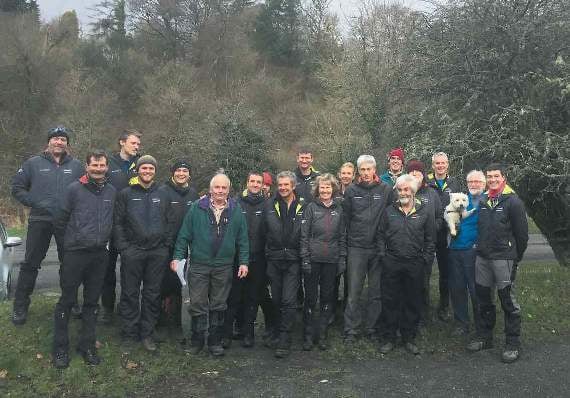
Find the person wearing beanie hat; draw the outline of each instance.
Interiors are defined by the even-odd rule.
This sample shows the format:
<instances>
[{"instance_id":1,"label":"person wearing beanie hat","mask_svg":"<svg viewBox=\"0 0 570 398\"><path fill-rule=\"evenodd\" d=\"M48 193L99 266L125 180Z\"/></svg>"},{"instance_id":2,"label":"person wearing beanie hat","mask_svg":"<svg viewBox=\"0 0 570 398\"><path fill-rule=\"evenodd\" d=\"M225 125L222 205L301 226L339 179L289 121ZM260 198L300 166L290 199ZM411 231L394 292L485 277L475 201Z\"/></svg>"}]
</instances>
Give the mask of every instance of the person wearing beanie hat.
<instances>
[{"instance_id":1,"label":"person wearing beanie hat","mask_svg":"<svg viewBox=\"0 0 570 398\"><path fill-rule=\"evenodd\" d=\"M121 334L125 340L142 340L143 347L150 352L156 351L157 347L152 337L160 312L160 289L169 256L169 252L175 238L169 219L171 207L167 197L155 182L156 162L155 158L149 155L145 155L137 160L138 183L130 185L118 194L114 214L114 226L113 233L115 245L121 256L121 268L122 286L119 313L122 321ZM142 300L139 300L142 285Z\"/></svg>"},{"instance_id":2,"label":"person wearing beanie hat","mask_svg":"<svg viewBox=\"0 0 570 398\"><path fill-rule=\"evenodd\" d=\"M141 144L141 133L133 129L125 129L118 137L119 152L112 154L109 158L109 169L107 173L107 178L110 184L119 192L131 184L134 184L138 182L136 167L136 162L140 156L139 151ZM104 281L101 297L101 314L100 319L102 324L110 324L113 319L115 309L116 293L116 266L119 253L112 241L109 247L109 260Z\"/></svg>"},{"instance_id":3,"label":"person wearing beanie hat","mask_svg":"<svg viewBox=\"0 0 570 398\"><path fill-rule=\"evenodd\" d=\"M438 318L446 323L449 319L449 277L448 256L449 252L448 245L448 230L447 223L443 222L439 226L437 234L436 253L439 275L439 303L437 313ZM428 174L426 183L438 193L441 203L442 213L451 200L449 194L455 192L461 192L461 187L458 181L454 178L448 175L449 161L447 154L443 152L437 152L432 157L432 166L433 172Z\"/></svg>"},{"instance_id":4,"label":"person wearing beanie hat","mask_svg":"<svg viewBox=\"0 0 570 398\"><path fill-rule=\"evenodd\" d=\"M418 184L418 190L415 197L420 200L427 210L428 215L434 220L433 224L437 228L434 232L434 236L443 223L443 209L441 205L441 201L437 192L426 183L425 167L424 163L417 159L413 159L407 162L406 169L407 173L413 176L416 180ZM424 279L423 284L422 305L418 327L422 334L426 324L430 316L430 281L433 263L425 264Z\"/></svg>"},{"instance_id":5,"label":"person wearing beanie hat","mask_svg":"<svg viewBox=\"0 0 570 398\"><path fill-rule=\"evenodd\" d=\"M54 221L68 185L77 180L84 174L84 168L80 161L68 154L68 134L66 129L62 127L57 127L48 131L48 142L46 150L40 155L34 156L24 162L12 180L12 194L17 201L31 209L28 221L27 240L24 260L21 265L16 288L13 307L12 322L16 325L21 325L26 322L31 295L33 291L41 263L44 258L49 247L52 236L55 236L60 264L63 260L63 231L57 231Z\"/></svg>"},{"instance_id":6,"label":"person wearing beanie hat","mask_svg":"<svg viewBox=\"0 0 570 398\"><path fill-rule=\"evenodd\" d=\"M393 187L397 178L403 173L404 157L404 152L402 148L393 148L388 155L388 168L386 172L381 176L381 180L392 187Z\"/></svg>"},{"instance_id":7,"label":"person wearing beanie hat","mask_svg":"<svg viewBox=\"0 0 570 398\"><path fill-rule=\"evenodd\" d=\"M178 159L171 165L171 177L159 188L164 194L170 206L169 218L171 230L169 234L176 237L182 224L185 214L192 204L199 196L195 188L190 185L190 162L184 159ZM172 272L166 271L163 278L161 289L161 314L159 320L159 325L164 325L178 327L181 325L182 296L181 285L180 281L176 273ZM172 258L172 249L168 258Z\"/></svg>"}]
</instances>

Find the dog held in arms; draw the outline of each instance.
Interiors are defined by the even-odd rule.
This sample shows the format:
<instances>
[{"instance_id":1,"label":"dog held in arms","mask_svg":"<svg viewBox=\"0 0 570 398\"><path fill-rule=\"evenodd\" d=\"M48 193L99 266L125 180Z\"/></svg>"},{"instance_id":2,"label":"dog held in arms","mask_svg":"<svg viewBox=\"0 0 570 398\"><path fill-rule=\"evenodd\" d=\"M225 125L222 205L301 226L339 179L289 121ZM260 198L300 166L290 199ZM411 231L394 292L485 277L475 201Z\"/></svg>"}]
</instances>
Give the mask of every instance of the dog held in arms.
<instances>
[{"instance_id":1,"label":"dog held in arms","mask_svg":"<svg viewBox=\"0 0 570 398\"><path fill-rule=\"evenodd\" d=\"M459 225L461 220L470 216L476 210L474 209L467 211L466 209L468 205L468 196L463 193L450 193L450 202L445 209L444 218L448 225L451 237L455 238L459 232Z\"/></svg>"}]
</instances>

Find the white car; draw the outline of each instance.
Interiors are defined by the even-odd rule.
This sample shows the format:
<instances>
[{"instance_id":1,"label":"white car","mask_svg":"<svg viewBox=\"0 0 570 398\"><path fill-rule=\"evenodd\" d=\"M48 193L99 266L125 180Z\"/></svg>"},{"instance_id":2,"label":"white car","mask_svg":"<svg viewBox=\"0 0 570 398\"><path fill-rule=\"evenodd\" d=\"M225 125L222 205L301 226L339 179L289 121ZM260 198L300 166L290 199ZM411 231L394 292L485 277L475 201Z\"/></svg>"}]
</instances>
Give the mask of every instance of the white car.
<instances>
[{"instance_id":1,"label":"white car","mask_svg":"<svg viewBox=\"0 0 570 398\"><path fill-rule=\"evenodd\" d=\"M0 251L0 270L2 278L0 282L0 300L4 300L8 299L14 287L12 284L14 271L13 267L15 256L15 248L23 243L21 237L9 237L6 229L3 223L0 220L0 238L1 242Z\"/></svg>"}]
</instances>

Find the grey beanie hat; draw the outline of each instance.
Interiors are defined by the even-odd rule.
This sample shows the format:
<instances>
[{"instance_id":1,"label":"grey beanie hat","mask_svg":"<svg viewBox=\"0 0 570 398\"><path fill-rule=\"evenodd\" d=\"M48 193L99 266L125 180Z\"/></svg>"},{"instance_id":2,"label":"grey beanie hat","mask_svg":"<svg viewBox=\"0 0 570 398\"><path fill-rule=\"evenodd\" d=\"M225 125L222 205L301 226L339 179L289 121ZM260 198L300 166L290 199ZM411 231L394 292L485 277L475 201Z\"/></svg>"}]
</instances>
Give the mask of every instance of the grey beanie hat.
<instances>
[{"instance_id":1,"label":"grey beanie hat","mask_svg":"<svg viewBox=\"0 0 570 398\"><path fill-rule=\"evenodd\" d=\"M143 155L137 160L136 165L136 170L138 171L141 165L146 164L152 164L156 169L157 165L157 162L155 158L153 156L149 155Z\"/></svg>"}]
</instances>

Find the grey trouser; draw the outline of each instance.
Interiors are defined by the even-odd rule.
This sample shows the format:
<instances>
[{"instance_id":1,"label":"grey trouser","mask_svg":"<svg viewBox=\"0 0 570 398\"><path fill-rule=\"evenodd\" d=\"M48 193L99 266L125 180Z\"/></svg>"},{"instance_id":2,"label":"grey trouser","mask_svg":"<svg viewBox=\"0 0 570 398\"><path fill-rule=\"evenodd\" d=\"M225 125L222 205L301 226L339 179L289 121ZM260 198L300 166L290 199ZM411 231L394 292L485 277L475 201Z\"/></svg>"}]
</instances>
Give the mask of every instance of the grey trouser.
<instances>
[{"instance_id":1,"label":"grey trouser","mask_svg":"<svg viewBox=\"0 0 570 398\"><path fill-rule=\"evenodd\" d=\"M492 340L494 327L496 322L496 311L492 293L495 285L497 286L499 299L504 313L505 330L505 341L507 346L514 347L520 347L521 321L520 307L515 300L514 293L514 282L516 275L517 266L513 260L487 259L477 256L475 267L475 275L477 299L479 303L480 317L480 322L478 334L482 338L488 341Z\"/></svg>"},{"instance_id":2,"label":"grey trouser","mask_svg":"<svg viewBox=\"0 0 570 398\"><path fill-rule=\"evenodd\" d=\"M219 266L196 264L191 264L188 273L188 283L190 303L189 309L192 317L206 315L210 312L221 311L225 311L227 307L227 300L232 284L233 265L227 265Z\"/></svg>"},{"instance_id":3,"label":"grey trouser","mask_svg":"<svg viewBox=\"0 0 570 398\"><path fill-rule=\"evenodd\" d=\"M344 329L345 335L358 335L363 319L365 331L367 335L378 333L378 323L381 311L381 265L377 258L375 249L348 247L347 277L348 285L348 298L344 316ZM363 290L366 277L368 277L368 286L367 290L368 296L364 308L361 308L360 301Z\"/></svg>"}]
</instances>

